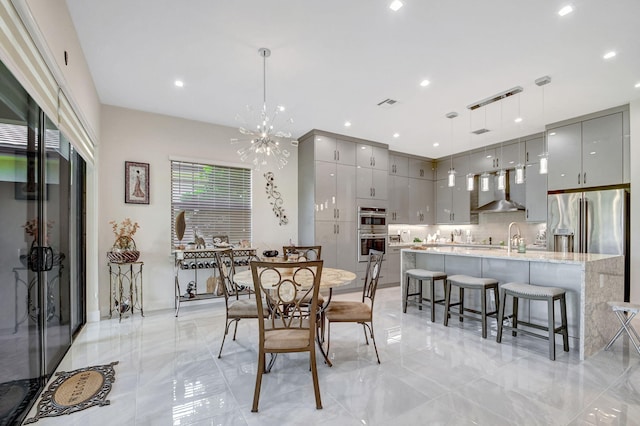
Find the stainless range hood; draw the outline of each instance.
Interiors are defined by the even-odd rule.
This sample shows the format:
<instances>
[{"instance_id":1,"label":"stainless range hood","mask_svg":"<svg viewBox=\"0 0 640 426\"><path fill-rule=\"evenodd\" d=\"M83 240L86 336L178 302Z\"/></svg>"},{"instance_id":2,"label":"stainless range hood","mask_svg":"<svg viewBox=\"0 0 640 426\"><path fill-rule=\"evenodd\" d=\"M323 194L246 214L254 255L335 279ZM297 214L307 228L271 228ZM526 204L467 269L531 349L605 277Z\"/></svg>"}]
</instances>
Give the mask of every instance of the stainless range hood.
<instances>
[{"instance_id":1,"label":"stainless range hood","mask_svg":"<svg viewBox=\"0 0 640 426\"><path fill-rule=\"evenodd\" d=\"M526 207L510 199L510 190L513 179L509 170L505 170L506 176L506 184L504 190L498 190L498 176L493 173L490 177L490 191L482 193L478 187L478 202L480 206L472 212L475 213L490 213L513 212L521 210L525 210ZM524 191L524 185L517 185L518 187L522 187Z\"/></svg>"}]
</instances>

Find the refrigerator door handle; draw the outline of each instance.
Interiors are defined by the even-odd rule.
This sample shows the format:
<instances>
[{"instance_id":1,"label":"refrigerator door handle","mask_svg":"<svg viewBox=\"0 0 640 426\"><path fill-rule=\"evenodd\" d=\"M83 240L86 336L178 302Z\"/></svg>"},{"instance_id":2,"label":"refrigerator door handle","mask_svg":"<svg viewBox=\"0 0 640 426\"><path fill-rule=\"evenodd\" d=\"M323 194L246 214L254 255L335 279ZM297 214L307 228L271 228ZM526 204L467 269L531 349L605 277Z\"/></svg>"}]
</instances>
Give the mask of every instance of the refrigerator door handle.
<instances>
[{"instance_id":1,"label":"refrigerator door handle","mask_svg":"<svg viewBox=\"0 0 640 426\"><path fill-rule=\"evenodd\" d=\"M583 198L578 198L578 230L577 234L578 240L578 252L583 254L584 250L584 238L583 240L584 232L584 202Z\"/></svg>"},{"instance_id":2,"label":"refrigerator door handle","mask_svg":"<svg viewBox=\"0 0 640 426\"><path fill-rule=\"evenodd\" d=\"M582 229L583 235L583 244L584 248L583 252L588 253L590 249L590 246L588 238L589 236L589 219L590 221L589 214L589 202L586 197L584 200L584 224Z\"/></svg>"}]
</instances>

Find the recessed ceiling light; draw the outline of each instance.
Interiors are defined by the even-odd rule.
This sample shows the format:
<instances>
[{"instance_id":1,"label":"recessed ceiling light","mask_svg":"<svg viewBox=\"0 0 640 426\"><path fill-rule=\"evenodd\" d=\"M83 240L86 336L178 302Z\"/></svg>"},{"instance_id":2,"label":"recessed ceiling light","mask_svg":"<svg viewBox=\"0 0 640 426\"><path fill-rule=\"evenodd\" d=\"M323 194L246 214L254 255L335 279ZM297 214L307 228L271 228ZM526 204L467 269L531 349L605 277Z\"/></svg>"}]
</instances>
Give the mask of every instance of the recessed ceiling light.
<instances>
[{"instance_id":1,"label":"recessed ceiling light","mask_svg":"<svg viewBox=\"0 0 640 426\"><path fill-rule=\"evenodd\" d=\"M515 123L519 123L523 121L524 120L520 117L517 117L514 121Z\"/></svg>"},{"instance_id":2,"label":"recessed ceiling light","mask_svg":"<svg viewBox=\"0 0 640 426\"><path fill-rule=\"evenodd\" d=\"M390 9L394 11L398 11L402 6L403 8L403 2L399 0L394 0L389 6Z\"/></svg>"},{"instance_id":3,"label":"recessed ceiling light","mask_svg":"<svg viewBox=\"0 0 640 426\"><path fill-rule=\"evenodd\" d=\"M603 57L605 59L610 59L616 56L616 52L614 51L609 51L611 52L607 52Z\"/></svg>"},{"instance_id":4,"label":"recessed ceiling light","mask_svg":"<svg viewBox=\"0 0 640 426\"><path fill-rule=\"evenodd\" d=\"M636 83L634 87L636 88L640 88L640 82Z\"/></svg>"},{"instance_id":5,"label":"recessed ceiling light","mask_svg":"<svg viewBox=\"0 0 640 426\"><path fill-rule=\"evenodd\" d=\"M184 82L180 80L175 80L174 85L177 87L182 87L184 86Z\"/></svg>"},{"instance_id":6,"label":"recessed ceiling light","mask_svg":"<svg viewBox=\"0 0 640 426\"><path fill-rule=\"evenodd\" d=\"M434 148L435 147L438 147L440 144L437 142L433 143Z\"/></svg>"},{"instance_id":7,"label":"recessed ceiling light","mask_svg":"<svg viewBox=\"0 0 640 426\"><path fill-rule=\"evenodd\" d=\"M393 136L395 138L397 138L401 135L398 133L394 133Z\"/></svg>"},{"instance_id":8,"label":"recessed ceiling light","mask_svg":"<svg viewBox=\"0 0 640 426\"><path fill-rule=\"evenodd\" d=\"M430 81L425 79L426 80L424 80L420 82L420 86L425 87L429 85L430 83Z\"/></svg>"},{"instance_id":9,"label":"recessed ceiling light","mask_svg":"<svg viewBox=\"0 0 640 426\"><path fill-rule=\"evenodd\" d=\"M345 127L349 127L351 126L351 122L350 121L346 121L344 124Z\"/></svg>"},{"instance_id":10,"label":"recessed ceiling light","mask_svg":"<svg viewBox=\"0 0 640 426\"><path fill-rule=\"evenodd\" d=\"M557 134L554 132L549 133L550 136L553 136Z\"/></svg>"},{"instance_id":11,"label":"recessed ceiling light","mask_svg":"<svg viewBox=\"0 0 640 426\"><path fill-rule=\"evenodd\" d=\"M573 11L573 7L570 5L569 5L562 7L558 12L558 13L560 16L564 16L572 12Z\"/></svg>"}]
</instances>

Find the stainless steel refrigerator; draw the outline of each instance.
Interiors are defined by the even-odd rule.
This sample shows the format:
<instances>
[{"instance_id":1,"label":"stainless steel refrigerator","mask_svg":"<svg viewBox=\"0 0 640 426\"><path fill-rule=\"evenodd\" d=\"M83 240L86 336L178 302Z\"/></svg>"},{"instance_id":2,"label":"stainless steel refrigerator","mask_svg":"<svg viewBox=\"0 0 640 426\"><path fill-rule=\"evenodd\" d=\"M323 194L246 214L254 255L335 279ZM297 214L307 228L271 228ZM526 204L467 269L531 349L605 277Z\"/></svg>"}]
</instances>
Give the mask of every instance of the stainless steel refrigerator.
<instances>
[{"instance_id":1,"label":"stainless steel refrigerator","mask_svg":"<svg viewBox=\"0 0 640 426\"><path fill-rule=\"evenodd\" d=\"M561 251L560 242L564 245L570 243L569 251L584 253L614 254L625 255L625 298L628 302L629 290L629 258L628 254L629 240L629 193L627 189L606 189L578 192L548 194L547 238L548 249L554 251Z\"/></svg>"}]
</instances>

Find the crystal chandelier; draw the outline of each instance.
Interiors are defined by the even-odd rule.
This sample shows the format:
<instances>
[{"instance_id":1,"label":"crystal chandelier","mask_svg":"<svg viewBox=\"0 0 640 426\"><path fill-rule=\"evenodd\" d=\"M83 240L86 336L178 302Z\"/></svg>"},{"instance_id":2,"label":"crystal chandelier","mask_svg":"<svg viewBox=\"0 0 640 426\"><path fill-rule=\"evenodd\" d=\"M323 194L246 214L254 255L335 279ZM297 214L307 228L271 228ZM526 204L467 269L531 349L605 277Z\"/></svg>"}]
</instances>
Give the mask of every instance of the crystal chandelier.
<instances>
[{"instance_id":1,"label":"crystal chandelier","mask_svg":"<svg viewBox=\"0 0 640 426\"><path fill-rule=\"evenodd\" d=\"M266 95L266 58L271 55L271 50L262 47L258 51L263 60L263 106L257 110L251 106L247 106L247 119L238 114L235 119L240 123L239 132L249 138L232 138L230 143L247 143L246 147L236 150L242 162L250 162L255 170L260 170L261 166L266 166L273 161L279 170L287 164L290 154L288 150L280 147L280 138L291 138L291 132L283 130L276 130L278 116L286 110L282 105L277 105L270 115L267 108ZM292 124L294 120L290 118L283 121L285 126Z\"/></svg>"}]
</instances>

